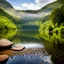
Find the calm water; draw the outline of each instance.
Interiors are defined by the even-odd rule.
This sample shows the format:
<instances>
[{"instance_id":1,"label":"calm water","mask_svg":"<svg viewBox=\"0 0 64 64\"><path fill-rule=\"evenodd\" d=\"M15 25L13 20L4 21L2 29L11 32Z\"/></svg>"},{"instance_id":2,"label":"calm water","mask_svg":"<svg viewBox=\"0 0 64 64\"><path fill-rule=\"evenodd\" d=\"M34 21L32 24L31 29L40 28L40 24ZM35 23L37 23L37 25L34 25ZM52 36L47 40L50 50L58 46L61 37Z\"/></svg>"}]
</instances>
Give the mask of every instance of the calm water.
<instances>
[{"instance_id":1,"label":"calm water","mask_svg":"<svg viewBox=\"0 0 64 64\"><path fill-rule=\"evenodd\" d=\"M8 35L9 36L4 38L7 38L15 44L12 46L25 46L25 49L22 51L13 51L9 49L7 50L1 51L0 54L5 54L9 55L9 59L1 63L2 64L64 64L64 48L63 39L61 38L63 40L60 40L52 35L53 39L52 40L50 35L50 37L48 37L48 39L43 38L41 37L42 35L41 36L37 30L18 30L17 33L13 31L12 33L10 31L9 34L7 32ZM10 34L12 34L13 32L13 35ZM50 40L51 38L51 41L48 40ZM1 36L3 37L5 36Z\"/></svg>"}]
</instances>

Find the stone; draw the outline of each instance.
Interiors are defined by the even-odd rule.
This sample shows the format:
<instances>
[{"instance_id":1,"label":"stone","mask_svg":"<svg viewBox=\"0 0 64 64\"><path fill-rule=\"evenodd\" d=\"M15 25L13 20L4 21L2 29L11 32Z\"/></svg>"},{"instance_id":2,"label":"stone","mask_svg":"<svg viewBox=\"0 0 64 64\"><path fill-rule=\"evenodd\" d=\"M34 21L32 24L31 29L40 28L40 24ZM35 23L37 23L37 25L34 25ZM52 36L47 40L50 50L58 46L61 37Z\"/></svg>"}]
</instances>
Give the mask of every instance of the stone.
<instances>
[{"instance_id":1,"label":"stone","mask_svg":"<svg viewBox=\"0 0 64 64\"><path fill-rule=\"evenodd\" d=\"M9 56L7 55L0 55L0 62L1 62L9 58Z\"/></svg>"},{"instance_id":2,"label":"stone","mask_svg":"<svg viewBox=\"0 0 64 64\"><path fill-rule=\"evenodd\" d=\"M0 42L0 47L6 47L14 45L12 43L12 42L6 39L1 39Z\"/></svg>"},{"instance_id":3,"label":"stone","mask_svg":"<svg viewBox=\"0 0 64 64\"><path fill-rule=\"evenodd\" d=\"M16 46L11 48L13 51L21 51L26 48L22 46Z\"/></svg>"}]
</instances>

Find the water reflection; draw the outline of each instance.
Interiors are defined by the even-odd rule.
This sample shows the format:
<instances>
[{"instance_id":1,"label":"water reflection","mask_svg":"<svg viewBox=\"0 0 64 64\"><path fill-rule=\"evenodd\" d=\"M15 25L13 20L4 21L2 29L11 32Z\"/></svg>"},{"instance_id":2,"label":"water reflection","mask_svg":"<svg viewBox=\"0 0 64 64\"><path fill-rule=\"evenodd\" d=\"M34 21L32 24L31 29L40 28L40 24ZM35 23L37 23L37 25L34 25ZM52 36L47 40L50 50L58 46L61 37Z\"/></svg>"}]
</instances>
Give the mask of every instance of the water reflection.
<instances>
[{"instance_id":1,"label":"water reflection","mask_svg":"<svg viewBox=\"0 0 64 64\"><path fill-rule=\"evenodd\" d=\"M54 34L53 32L53 36L60 40L60 41L64 41L64 27L60 28L57 28L53 30Z\"/></svg>"},{"instance_id":2,"label":"water reflection","mask_svg":"<svg viewBox=\"0 0 64 64\"><path fill-rule=\"evenodd\" d=\"M24 43L13 45L16 46L24 46L26 48L43 48L45 47L41 44L36 43L32 42L34 43Z\"/></svg>"},{"instance_id":3,"label":"water reflection","mask_svg":"<svg viewBox=\"0 0 64 64\"><path fill-rule=\"evenodd\" d=\"M6 62L6 64L52 64L52 62L51 62L51 56L48 55L48 53L46 52L44 47L40 47L40 45L38 45L37 47L36 46L30 47L30 45L28 45L29 47L28 48L26 47L26 49L24 49L23 51L20 51L18 52L18 51L16 52L16 51L12 51L12 50L5 50L5 51L1 51L0 54L6 54L10 56L7 62ZM1 63L0 64L3 64L3 62ZM37 44L36 44L37 45ZM5 64L5 63L4 64Z\"/></svg>"},{"instance_id":4,"label":"water reflection","mask_svg":"<svg viewBox=\"0 0 64 64\"><path fill-rule=\"evenodd\" d=\"M13 40L14 44L17 43L29 43L27 42L32 43L30 42L34 43L33 42L39 43L40 41L40 35L38 31L39 30L18 30L16 36L11 39L12 42Z\"/></svg>"},{"instance_id":5,"label":"water reflection","mask_svg":"<svg viewBox=\"0 0 64 64\"><path fill-rule=\"evenodd\" d=\"M49 60L50 59L49 56L44 56L44 57L36 54L24 54L24 55L17 56L17 55L9 58L8 62L6 64L52 64L51 61ZM47 60L48 59L48 60Z\"/></svg>"},{"instance_id":6,"label":"water reflection","mask_svg":"<svg viewBox=\"0 0 64 64\"><path fill-rule=\"evenodd\" d=\"M47 52L46 53L44 46L43 47L43 43L40 42L40 37L39 32L34 30L35 31L30 30L32 31L28 30L21 31L23 30L18 30L17 34L15 34L17 35L9 39L15 44L12 46L18 46L16 45L21 46L25 46L26 49L22 51L16 52L17 51L7 50L1 51L0 54L5 54L10 56L7 62L5 63L8 64L52 64L50 57Z\"/></svg>"},{"instance_id":7,"label":"water reflection","mask_svg":"<svg viewBox=\"0 0 64 64\"><path fill-rule=\"evenodd\" d=\"M48 32L44 31L43 31L40 33L42 38L44 39L44 45L46 49L47 52L51 55L52 55L52 58L51 58L54 64L64 64L64 28L55 28L52 32L46 31Z\"/></svg>"},{"instance_id":8,"label":"water reflection","mask_svg":"<svg viewBox=\"0 0 64 64\"><path fill-rule=\"evenodd\" d=\"M6 64L32 64L30 63L35 64L53 64L51 62L51 58L54 64L64 64L64 30L60 28L60 30L56 28L53 32L54 33L45 30L45 32L44 30L40 36L40 32L39 34L38 30L29 31L31 30L25 30L21 31L23 30L18 30L17 34L13 37L11 36L10 40L15 44L13 45L17 45L22 46L22 45L26 47L26 49L22 51L18 52L17 52L10 50L1 51L0 54L6 54L10 56L10 57L7 62ZM34 48L31 47L32 45L33 47ZM45 47L46 51L44 49Z\"/></svg>"},{"instance_id":9,"label":"water reflection","mask_svg":"<svg viewBox=\"0 0 64 64\"><path fill-rule=\"evenodd\" d=\"M51 58L54 63L55 64L64 64L64 42L61 42L57 40L56 39L53 43L53 41L51 42L45 41L44 45L45 45L46 50L51 56L52 54L52 58Z\"/></svg>"}]
</instances>

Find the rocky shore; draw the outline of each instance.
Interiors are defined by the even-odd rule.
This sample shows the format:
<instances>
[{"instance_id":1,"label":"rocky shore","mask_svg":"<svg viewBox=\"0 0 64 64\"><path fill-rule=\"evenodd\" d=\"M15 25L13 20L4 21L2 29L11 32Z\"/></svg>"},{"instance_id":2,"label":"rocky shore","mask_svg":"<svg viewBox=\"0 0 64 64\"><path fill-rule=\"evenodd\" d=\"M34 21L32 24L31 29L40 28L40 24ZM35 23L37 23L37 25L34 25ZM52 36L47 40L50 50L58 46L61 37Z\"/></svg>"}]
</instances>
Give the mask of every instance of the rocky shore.
<instances>
[{"instance_id":1,"label":"rocky shore","mask_svg":"<svg viewBox=\"0 0 64 64\"><path fill-rule=\"evenodd\" d=\"M12 47L13 43L7 39L0 39L0 51L8 49L10 49L14 51L20 51L26 48L22 46L20 46ZM0 62L1 62L9 58L9 56L5 54L4 55L0 55Z\"/></svg>"}]
</instances>

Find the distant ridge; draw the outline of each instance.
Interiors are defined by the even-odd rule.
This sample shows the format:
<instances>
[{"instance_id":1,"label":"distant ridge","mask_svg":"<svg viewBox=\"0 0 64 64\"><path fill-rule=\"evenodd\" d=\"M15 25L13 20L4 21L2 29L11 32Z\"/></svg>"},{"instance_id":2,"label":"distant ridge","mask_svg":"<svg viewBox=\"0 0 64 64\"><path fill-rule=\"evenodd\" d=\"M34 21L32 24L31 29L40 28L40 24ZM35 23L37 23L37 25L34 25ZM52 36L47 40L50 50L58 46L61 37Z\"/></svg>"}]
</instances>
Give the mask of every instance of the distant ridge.
<instances>
[{"instance_id":1,"label":"distant ridge","mask_svg":"<svg viewBox=\"0 0 64 64\"><path fill-rule=\"evenodd\" d=\"M16 10L19 12L23 11L22 12L32 13L45 12L50 12L55 8L60 8L58 7L62 6L63 3L59 1L55 1L55 2L48 4L40 9L38 10Z\"/></svg>"},{"instance_id":2,"label":"distant ridge","mask_svg":"<svg viewBox=\"0 0 64 64\"><path fill-rule=\"evenodd\" d=\"M17 10L17 12L21 12L32 13L45 12L50 12L55 8L57 8L63 4L63 1L59 0L56 1L52 3L48 4L40 9L38 10ZM4 8L5 9L10 9L8 8L14 9L12 5L8 2L5 0L0 0L0 7Z\"/></svg>"},{"instance_id":3,"label":"distant ridge","mask_svg":"<svg viewBox=\"0 0 64 64\"><path fill-rule=\"evenodd\" d=\"M5 9L10 8L14 9L13 8L13 7L10 3L5 0L0 0L0 7Z\"/></svg>"}]
</instances>

